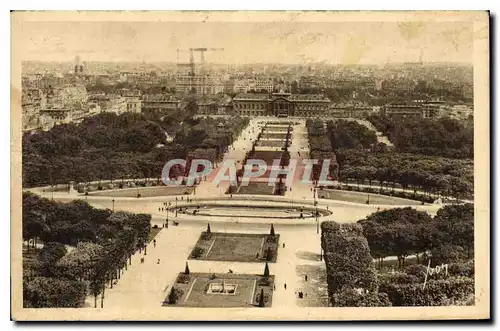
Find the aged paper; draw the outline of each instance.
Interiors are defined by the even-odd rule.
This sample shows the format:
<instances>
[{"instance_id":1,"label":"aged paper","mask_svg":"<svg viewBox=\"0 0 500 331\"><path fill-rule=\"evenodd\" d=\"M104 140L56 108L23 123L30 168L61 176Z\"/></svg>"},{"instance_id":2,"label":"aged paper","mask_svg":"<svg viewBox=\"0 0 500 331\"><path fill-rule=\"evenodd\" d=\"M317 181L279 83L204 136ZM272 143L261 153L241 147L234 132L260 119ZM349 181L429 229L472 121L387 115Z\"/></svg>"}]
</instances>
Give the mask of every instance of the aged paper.
<instances>
[{"instance_id":1,"label":"aged paper","mask_svg":"<svg viewBox=\"0 0 500 331\"><path fill-rule=\"evenodd\" d=\"M486 319L490 317L489 18L488 12L228 12L12 12L11 87L11 202L12 318L16 320L122 320L126 321L221 320L241 321L264 320L391 320Z\"/></svg>"}]
</instances>

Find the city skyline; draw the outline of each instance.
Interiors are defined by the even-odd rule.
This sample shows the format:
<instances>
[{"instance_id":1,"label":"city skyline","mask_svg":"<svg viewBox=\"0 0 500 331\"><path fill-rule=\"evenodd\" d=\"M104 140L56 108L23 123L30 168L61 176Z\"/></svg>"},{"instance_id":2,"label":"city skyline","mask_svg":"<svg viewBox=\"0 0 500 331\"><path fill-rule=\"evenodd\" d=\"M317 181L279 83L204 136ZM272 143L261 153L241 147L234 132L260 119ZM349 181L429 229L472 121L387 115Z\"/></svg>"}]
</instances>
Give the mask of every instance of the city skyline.
<instances>
[{"instance_id":1,"label":"city skyline","mask_svg":"<svg viewBox=\"0 0 500 331\"><path fill-rule=\"evenodd\" d=\"M61 62L74 61L76 55L84 62L177 62L177 48L205 47L224 48L222 52L204 54L207 62L225 64L276 63L291 64L308 63L341 64L366 64L379 65L389 63L420 62L426 63L447 62L470 64L472 60L472 24L463 22L427 22L423 23L393 22L252 22L68 22L24 22L21 35L22 61ZM179 53L180 62L189 63L189 53ZM199 54L195 54L195 61L199 63Z\"/></svg>"}]
</instances>

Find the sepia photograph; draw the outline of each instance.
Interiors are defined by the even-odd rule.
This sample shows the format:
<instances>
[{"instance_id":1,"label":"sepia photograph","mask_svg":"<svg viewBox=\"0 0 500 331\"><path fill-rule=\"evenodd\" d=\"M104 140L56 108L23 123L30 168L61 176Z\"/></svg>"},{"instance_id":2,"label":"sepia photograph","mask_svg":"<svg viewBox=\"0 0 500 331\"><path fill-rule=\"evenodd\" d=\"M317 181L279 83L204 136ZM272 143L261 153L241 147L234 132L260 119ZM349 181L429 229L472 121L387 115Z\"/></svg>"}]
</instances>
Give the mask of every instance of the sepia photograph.
<instances>
[{"instance_id":1,"label":"sepia photograph","mask_svg":"<svg viewBox=\"0 0 500 331\"><path fill-rule=\"evenodd\" d=\"M300 320L304 321L490 319L490 140L489 15L488 11L376 12L265 11L11 12L11 317L16 321L106 320L143 321L254 321Z\"/></svg>"}]
</instances>

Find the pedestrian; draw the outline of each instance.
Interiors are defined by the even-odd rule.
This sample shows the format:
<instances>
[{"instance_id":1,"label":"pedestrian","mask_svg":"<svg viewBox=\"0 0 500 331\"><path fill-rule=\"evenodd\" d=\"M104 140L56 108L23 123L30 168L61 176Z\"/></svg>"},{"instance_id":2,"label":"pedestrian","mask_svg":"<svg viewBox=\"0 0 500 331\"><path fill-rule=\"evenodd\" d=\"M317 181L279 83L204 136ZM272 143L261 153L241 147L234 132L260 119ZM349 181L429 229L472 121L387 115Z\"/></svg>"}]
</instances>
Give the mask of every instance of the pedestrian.
<instances>
[{"instance_id":1,"label":"pedestrian","mask_svg":"<svg viewBox=\"0 0 500 331\"><path fill-rule=\"evenodd\" d=\"M276 285L274 283L273 285L273 289L275 292L276 288Z\"/></svg>"},{"instance_id":2,"label":"pedestrian","mask_svg":"<svg viewBox=\"0 0 500 331\"><path fill-rule=\"evenodd\" d=\"M284 241L282 247L285 248L285 244Z\"/></svg>"},{"instance_id":3,"label":"pedestrian","mask_svg":"<svg viewBox=\"0 0 500 331\"><path fill-rule=\"evenodd\" d=\"M308 276L306 274L305 276L305 280L307 283L308 279Z\"/></svg>"},{"instance_id":4,"label":"pedestrian","mask_svg":"<svg viewBox=\"0 0 500 331\"><path fill-rule=\"evenodd\" d=\"M285 282L284 284L284 288L286 291L287 287L287 284Z\"/></svg>"},{"instance_id":5,"label":"pedestrian","mask_svg":"<svg viewBox=\"0 0 500 331\"><path fill-rule=\"evenodd\" d=\"M159 212L162 210L160 209L162 208L158 207Z\"/></svg>"},{"instance_id":6,"label":"pedestrian","mask_svg":"<svg viewBox=\"0 0 500 331\"><path fill-rule=\"evenodd\" d=\"M156 247L156 239L153 240L154 247ZM306 275L306 277L307 277L307 276ZM307 282L307 279L306 280Z\"/></svg>"},{"instance_id":7,"label":"pedestrian","mask_svg":"<svg viewBox=\"0 0 500 331\"><path fill-rule=\"evenodd\" d=\"M160 259L158 259L157 262L157 264L160 264Z\"/></svg>"}]
</instances>

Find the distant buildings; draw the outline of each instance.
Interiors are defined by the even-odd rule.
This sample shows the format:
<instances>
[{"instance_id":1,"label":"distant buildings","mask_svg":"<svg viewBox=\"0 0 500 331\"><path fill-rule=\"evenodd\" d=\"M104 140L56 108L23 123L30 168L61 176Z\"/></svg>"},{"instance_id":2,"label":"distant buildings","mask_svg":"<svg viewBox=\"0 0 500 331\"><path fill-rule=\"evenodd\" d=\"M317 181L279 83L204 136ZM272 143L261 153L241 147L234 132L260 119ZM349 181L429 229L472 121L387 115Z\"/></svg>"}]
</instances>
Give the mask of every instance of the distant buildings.
<instances>
[{"instance_id":1,"label":"distant buildings","mask_svg":"<svg viewBox=\"0 0 500 331\"><path fill-rule=\"evenodd\" d=\"M269 78L247 78L243 79L238 79L234 81L234 87L233 89L235 93L247 93L249 92L268 93L272 92L274 87L274 83L273 79Z\"/></svg>"},{"instance_id":2,"label":"distant buildings","mask_svg":"<svg viewBox=\"0 0 500 331\"><path fill-rule=\"evenodd\" d=\"M389 104L381 108L381 113L386 116L392 118L396 119L411 118L425 118L432 119L441 117L445 115L443 109L447 107L446 102L442 101L420 101L416 102L400 104Z\"/></svg>"},{"instance_id":3,"label":"distant buildings","mask_svg":"<svg viewBox=\"0 0 500 331\"><path fill-rule=\"evenodd\" d=\"M175 86L177 91L181 93L189 93L193 92L199 94L214 94L223 93L225 85L223 79L219 75L205 74L193 75L188 72L182 72L177 74L176 78L176 82Z\"/></svg>"},{"instance_id":4,"label":"distant buildings","mask_svg":"<svg viewBox=\"0 0 500 331\"><path fill-rule=\"evenodd\" d=\"M336 103L332 103L329 107L327 115L334 118L365 118L367 114L369 114L375 111L374 108L366 105L340 104Z\"/></svg>"},{"instance_id":5,"label":"distant buildings","mask_svg":"<svg viewBox=\"0 0 500 331\"><path fill-rule=\"evenodd\" d=\"M183 107L185 103L179 98L173 95L159 94L154 94L150 95L144 95L141 106L142 111L150 111L159 112L179 110Z\"/></svg>"}]
</instances>

